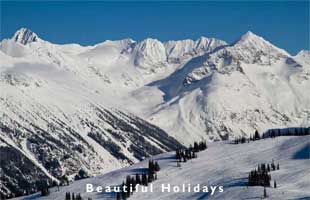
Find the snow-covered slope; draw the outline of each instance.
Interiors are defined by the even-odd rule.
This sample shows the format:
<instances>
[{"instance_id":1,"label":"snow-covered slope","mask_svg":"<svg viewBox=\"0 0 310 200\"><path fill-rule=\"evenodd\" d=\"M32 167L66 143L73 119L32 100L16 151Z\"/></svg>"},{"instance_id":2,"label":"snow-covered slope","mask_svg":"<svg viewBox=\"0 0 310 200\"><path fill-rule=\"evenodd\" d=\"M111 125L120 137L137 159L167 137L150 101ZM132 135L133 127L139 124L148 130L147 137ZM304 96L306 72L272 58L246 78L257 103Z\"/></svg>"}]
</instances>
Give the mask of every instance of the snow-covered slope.
<instances>
[{"instance_id":1,"label":"snow-covered slope","mask_svg":"<svg viewBox=\"0 0 310 200\"><path fill-rule=\"evenodd\" d=\"M216 142L208 145L208 149L202 152L198 153L198 158L190 160L186 163L181 163L181 167L177 167L174 156L174 152L163 154L153 158L159 162L161 169L158 173L158 179L152 183L153 187L153 192L141 193L143 192L136 192L128 199L142 200L146 199L159 200L169 199L173 200L188 199L218 199L222 200L241 199L261 199L263 196L263 187L257 186L247 187L247 183L248 173L255 168L261 163L270 163L273 161L280 164L280 170L271 172L271 183L276 179L277 184L277 188L267 187L267 191L268 199L307 199L310 197L309 188L310 188L309 175L310 171L309 166L310 162L309 153L309 136L285 136L272 139L268 139L242 144L235 145L228 142ZM48 197L41 197L37 194L19 199L49 199L62 200L67 192L81 193L82 197L96 199L116 199L115 194L100 192L86 193L86 184L93 184L94 187L103 186L101 187L120 185L127 175L134 175L140 172L148 165L148 159L132 166L111 172L101 176L74 182L68 186L61 187L59 191L55 188L50 189L51 193ZM191 192L161 192L162 184L181 187L184 183L186 188L191 185ZM208 193L200 191L198 192L193 192L193 187L200 183L200 189L204 186L223 186L223 192L219 192L218 188L211 196L211 188Z\"/></svg>"}]
</instances>

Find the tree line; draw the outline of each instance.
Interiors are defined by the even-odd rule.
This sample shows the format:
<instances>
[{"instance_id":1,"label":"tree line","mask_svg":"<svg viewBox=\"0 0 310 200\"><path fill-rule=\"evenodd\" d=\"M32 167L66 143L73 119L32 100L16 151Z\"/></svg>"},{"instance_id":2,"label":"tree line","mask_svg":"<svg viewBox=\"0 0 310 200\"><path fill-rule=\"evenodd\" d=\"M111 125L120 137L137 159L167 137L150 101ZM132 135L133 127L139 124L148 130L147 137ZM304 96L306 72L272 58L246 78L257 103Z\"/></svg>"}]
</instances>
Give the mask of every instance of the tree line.
<instances>
[{"instance_id":1,"label":"tree line","mask_svg":"<svg viewBox=\"0 0 310 200\"><path fill-rule=\"evenodd\" d=\"M301 136L310 135L310 127L306 128L300 127L292 127L294 128L275 129L270 129L265 132L261 135L259 134L257 130L255 131L254 135L250 135L250 137L248 137L242 136L234 139L234 143L236 144L243 143L249 143L250 141L254 141L262 139L279 137L280 136Z\"/></svg>"},{"instance_id":2,"label":"tree line","mask_svg":"<svg viewBox=\"0 0 310 200\"><path fill-rule=\"evenodd\" d=\"M299 136L310 135L310 127L294 127L290 128L276 129L271 129L262 134L262 138L271 138L281 136Z\"/></svg>"}]
</instances>

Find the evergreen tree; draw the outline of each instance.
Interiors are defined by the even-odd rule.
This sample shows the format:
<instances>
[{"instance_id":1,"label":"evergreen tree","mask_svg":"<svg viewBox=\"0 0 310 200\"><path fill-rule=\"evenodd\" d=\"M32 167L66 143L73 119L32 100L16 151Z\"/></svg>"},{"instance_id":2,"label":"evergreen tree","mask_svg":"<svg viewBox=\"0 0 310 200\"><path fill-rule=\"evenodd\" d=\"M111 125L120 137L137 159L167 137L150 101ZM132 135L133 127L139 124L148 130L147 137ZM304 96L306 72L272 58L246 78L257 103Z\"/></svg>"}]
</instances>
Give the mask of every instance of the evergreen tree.
<instances>
[{"instance_id":1,"label":"evergreen tree","mask_svg":"<svg viewBox=\"0 0 310 200\"><path fill-rule=\"evenodd\" d=\"M66 200L71 200L71 197L70 192L66 192L65 199Z\"/></svg>"},{"instance_id":2,"label":"evergreen tree","mask_svg":"<svg viewBox=\"0 0 310 200\"><path fill-rule=\"evenodd\" d=\"M149 183L153 181L154 179L153 175L154 177L154 173L149 173L148 176L148 181Z\"/></svg>"},{"instance_id":3,"label":"evergreen tree","mask_svg":"<svg viewBox=\"0 0 310 200\"><path fill-rule=\"evenodd\" d=\"M142 176L142 185L148 186L146 185L148 185L147 176L148 175L144 174Z\"/></svg>"},{"instance_id":4,"label":"evergreen tree","mask_svg":"<svg viewBox=\"0 0 310 200\"><path fill-rule=\"evenodd\" d=\"M122 195L122 199L125 200L126 200L126 196L127 194L124 190L125 182L124 184L124 180L121 187L122 189L121 193ZM128 191L128 188L127 189Z\"/></svg>"},{"instance_id":5,"label":"evergreen tree","mask_svg":"<svg viewBox=\"0 0 310 200\"><path fill-rule=\"evenodd\" d=\"M79 192L76 196L76 200L83 200Z\"/></svg>"},{"instance_id":6,"label":"evergreen tree","mask_svg":"<svg viewBox=\"0 0 310 200\"><path fill-rule=\"evenodd\" d=\"M256 129L254 136L254 140L259 140L260 138L260 136L257 130Z\"/></svg>"},{"instance_id":7,"label":"evergreen tree","mask_svg":"<svg viewBox=\"0 0 310 200\"><path fill-rule=\"evenodd\" d=\"M132 177L131 178L131 182L133 190L134 191L136 187L135 188L136 184L136 180L134 176Z\"/></svg>"},{"instance_id":8,"label":"evergreen tree","mask_svg":"<svg viewBox=\"0 0 310 200\"><path fill-rule=\"evenodd\" d=\"M149 160L149 162L148 167L149 171L153 172L154 170L154 161L153 160Z\"/></svg>"},{"instance_id":9,"label":"evergreen tree","mask_svg":"<svg viewBox=\"0 0 310 200\"><path fill-rule=\"evenodd\" d=\"M276 169L276 167L274 163L274 160L272 160L271 167L274 172Z\"/></svg>"},{"instance_id":10,"label":"evergreen tree","mask_svg":"<svg viewBox=\"0 0 310 200\"><path fill-rule=\"evenodd\" d=\"M116 195L116 200L121 200L121 196L119 192L117 192Z\"/></svg>"},{"instance_id":11,"label":"evergreen tree","mask_svg":"<svg viewBox=\"0 0 310 200\"><path fill-rule=\"evenodd\" d=\"M127 193L126 196L129 197L130 195L131 182L131 178L128 174L128 176L126 176L126 180L125 184L127 189Z\"/></svg>"},{"instance_id":12,"label":"evergreen tree","mask_svg":"<svg viewBox=\"0 0 310 200\"><path fill-rule=\"evenodd\" d=\"M49 191L48 184L46 181L42 181L40 184L41 196L45 196L49 195Z\"/></svg>"},{"instance_id":13,"label":"evergreen tree","mask_svg":"<svg viewBox=\"0 0 310 200\"><path fill-rule=\"evenodd\" d=\"M194 152L198 152L199 151L198 144L197 142L194 142Z\"/></svg>"},{"instance_id":14,"label":"evergreen tree","mask_svg":"<svg viewBox=\"0 0 310 200\"><path fill-rule=\"evenodd\" d=\"M160 169L159 165L157 161L155 161L154 170L155 171L157 172L161 170Z\"/></svg>"},{"instance_id":15,"label":"evergreen tree","mask_svg":"<svg viewBox=\"0 0 310 200\"><path fill-rule=\"evenodd\" d=\"M82 179L87 178L88 177L88 173L83 169L80 169L78 173L79 178Z\"/></svg>"},{"instance_id":16,"label":"evergreen tree","mask_svg":"<svg viewBox=\"0 0 310 200\"><path fill-rule=\"evenodd\" d=\"M136 184L141 184L141 179L139 174L136 174Z\"/></svg>"},{"instance_id":17,"label":"evergreen tree","mask_svg":"<svg viewBox=\"0 0 310 200\"><path fill-rule=\"evenodd\" d=\"M75 195L72 191L71 200L76 200L75 197Z\"/></svg>"},{"instance_id":18,"label":"evergreen tree","mask_svg":"<svg viewBox=\"0 0 310 200\"><path fill-rule=\"evenodd\" d=\"M275 180L274 181L274 188L277 188L277 184Z\"/></svg>"}]
</instances>

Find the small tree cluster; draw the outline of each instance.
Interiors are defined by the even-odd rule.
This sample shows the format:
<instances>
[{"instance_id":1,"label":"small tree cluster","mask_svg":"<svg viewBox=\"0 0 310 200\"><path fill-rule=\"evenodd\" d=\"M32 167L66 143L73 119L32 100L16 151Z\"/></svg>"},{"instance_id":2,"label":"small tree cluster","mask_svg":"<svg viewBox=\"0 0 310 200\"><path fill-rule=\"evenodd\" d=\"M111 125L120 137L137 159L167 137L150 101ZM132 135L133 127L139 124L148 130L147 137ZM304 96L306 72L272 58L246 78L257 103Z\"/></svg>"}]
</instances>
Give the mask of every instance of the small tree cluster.
<instances>
[{"instance_id":1,"label":"small tree cluster","mask_svg":"<svg viewBox=\"0 0 310 200\"><path fill-rule=\"evenodd\" d=\"M148 169L149 173L155 174L153 173L160 171L160 169L159 165L157 161L149 160Z\"/></svg>"},{"instance_id":2,"label":"small tree cluster","mask_svg":"<svg viewBox=\"0 0 310 200\"><path fill-rule=\"evenodd\" d=\"M259 186L270 187L270 185L271 175L269 174L270 170L270 167L268 172L268 168L269 164L267 167L265 163L262 164L258 165L258 168L253 170L249 173L248 180L248 185L251 186Z\"/></svg>"},{"instance_id":3,"label":"small tree cluster","mask_svg":"<svg viewBox=\"0 0 310 200\"><path fill-rule=\"evenodd\" d=\"M156 173L151 173L149 172L148 174L144 173L145 174L137 174L134 176L129 176L131 175L126 176L126 180L124 181L123 182L121 186L122 190L121 192L116 194L116 199L126 199L130 197L136 189L137 184L138 185L141 185L148 186L148 182L149 183L157 179L157 177Z\"/></svg>"},{"instance_id":4,"label":"small tree cluster","mask_svg":"<svg viewBox=\"0 0 310 200\"><path fill-rule=\"evenodd\" d=\"M185 162L193 158L197 158L197 152L202 151L208 148L205 141L202 141L198 143L196 142L194 142L194 148L191 144L189 148L185 149L180 149L176 150L176 159L178 159L180 163L181 162Z\"/></svg>"},{"instance_id":5,"label":"small tree cluster","mask_svg":"<svg viewBox=\"0 0 310 200\"><path fill-rule=\"evenodd\" d=\"M247 138L244 136L241 137L237 138L234 140L235 145L236 144L242 143L240 144L242 144L247 142L248 144L250 140L253 140L249 138Z\"/></svg>"},{"instance_id":6,"label":"small tree cluster","mask_svg":"<svg viewBox=\"0 0 310 200\"><path fill-rule=\"evenodd\" d=\"M181 162L187 162L187 160L189 160L193 158L197 158L197 152L196 154L193 150L192 152L192 149L187 149L183 150L176 150L176 159L178 159L180 163Z\"/></svg>"},{"instance_id":7,"label":"small tree cluster","mask_svg":"<svg viewBox=\"0 0 310 200\"><path fill-rule=\"evenodd\" d=\"M70 182L68 177L65 175L64 175L59 178L60 182L60 185L65 186L65 185L69 185Z\"/></svg>"},{"instance_id":8,"label":"small tree cluster","mask_svg":"<svg viewBox=\"0 0 310 200\"><path fill-rule=\"evenodd\" d=\"M273 159L270 165L270 171L275 171L280 169L280 166L278 162L277 166L274 162L274 161ZM269 169L269 165L268 163L268 167Z\"/></svg>"},{"instance_id":9,"label":"small tree cluster","mask_svg":"<svg viewBox=\"0 0 310 200\"><path fill-rule=\"evenodd\" d=\"M77 180L84 179L89 177L88 173L83 169L81 169L79 170L77 175L75 175L75 180Z\"/></svg>"},{"instance_id":10,"label":"small tree cluster","mask_svg":"<svg viewBox=\"0 0 310 200\"><path fill-rule=\"evenodd\" d=\"M136 174L133 176L130 175L126 176L126 180L124 181L123 182L121 186L122 190L121 192L116 194L116 199L118 200L122 199L126 199L130 197L136 189L136 186L139 185L148 186L148 183L152 182L155 180L157 180L157 174L156 172L160 171L160 167L157 161L151 160L149 160L148 168L147 173L140 174Z\"/></svg>"},{"instance_id":11,"label":"small tree cluster","mask_svg":"<svg viewBox=\"0 0 310 200\"><path fill-rule=\"evenodd\" d=\"M83 200L82 195L81 197L80 193L76 194L74 192L70 193L71 192L66 192L65 196L65 200ZM86 199L89 200L93 200L90 198Z\"/></svg>"},{"instance_id":12,"label":"small tree cluster","mask_svg":"<svg viewBox=\"0 0 310 200\"><path fill-rule=\"evenodd\" d=\"M42 188L41 189L41 196L45 196L49 195L50 191L49 193L49 188L48 187L44 187Z\"/></svg>"},{"instance_id":13,"label":"small tree cluster","mask_svg":"<svg viewBox=\"0 0 310 200\"><path fill-rule=\"evenodd\" d=\"M208 148L207 147L207 146L205 141L200 141L199 143L195 142L194 143L193 151L196 152L202 151Z\"/></svg>"},{"instance_id":14,"label":"small tree cluster","mask_svg":"<svg viewBox=\"0 0 310 200\"><path fill-rule=\"evenodd\" d=\"M260 140L261 139L261 135L259 134L257 130L256 129L254 135L251 135L248 140L249 143L249 141L253 141Z\"/></svg>"},{"instance_id":15,"label":"small tree cluster","mask_svg":"<svg viewBox=\"0 0 310 200\"><path fill-rule=\"evenodd\" d=\"M49 185L48 181L42 181L39 183L39 187L41 192L41 196L46 196L50 194L49 189Z\"/></svg>"}]
</instances>

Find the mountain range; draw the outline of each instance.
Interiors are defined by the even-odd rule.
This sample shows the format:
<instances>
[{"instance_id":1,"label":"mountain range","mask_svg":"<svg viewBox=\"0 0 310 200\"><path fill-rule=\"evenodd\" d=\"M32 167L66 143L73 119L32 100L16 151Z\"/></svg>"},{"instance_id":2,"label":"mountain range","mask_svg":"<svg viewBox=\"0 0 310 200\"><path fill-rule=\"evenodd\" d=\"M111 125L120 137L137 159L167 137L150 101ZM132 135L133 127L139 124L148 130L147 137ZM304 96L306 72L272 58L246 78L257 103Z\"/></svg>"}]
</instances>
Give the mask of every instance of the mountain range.
<instances>
[{"instance_id":1,"label":"mountain range","mask_svg":"<svg viewBox=\"0 0 310 200\"><path fill-rule=\"evenodd\" d=\"M261 133L268 129L295 126L310 127L310 51L304 50L294 56L249 31L230 44L218 39L202 37L195 41L189 39L185 40L163 42L150 38L137 42L131 39L112 41L108 40L92 46L83 46L76 44L54 44L40 38L37 34L26 28L22 28L16 32L12 38L2 40L0 44L0 112L1 194L23 194L26 186L44 178L57 181L65 175L72 179L81 168L91 175L98 175L134 163L147 157L179 148L200 140L214 141L231 139L241 136L249 137L256 129ZM38 188L28 188L30 192Z\"/></svg>"}]
</instances>

